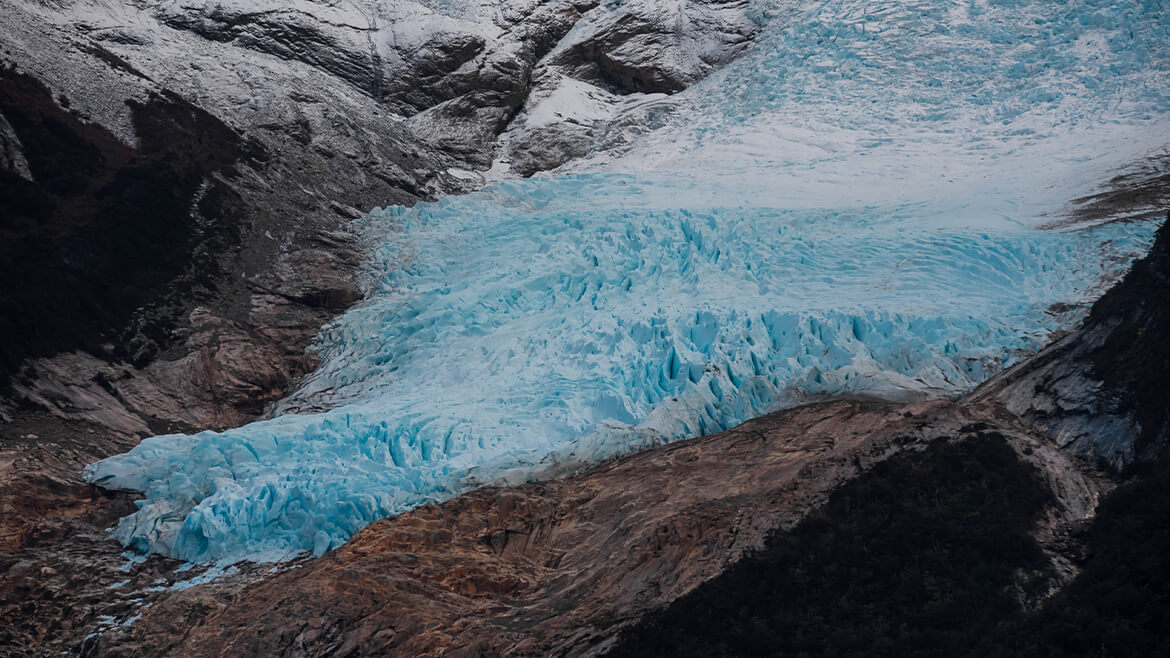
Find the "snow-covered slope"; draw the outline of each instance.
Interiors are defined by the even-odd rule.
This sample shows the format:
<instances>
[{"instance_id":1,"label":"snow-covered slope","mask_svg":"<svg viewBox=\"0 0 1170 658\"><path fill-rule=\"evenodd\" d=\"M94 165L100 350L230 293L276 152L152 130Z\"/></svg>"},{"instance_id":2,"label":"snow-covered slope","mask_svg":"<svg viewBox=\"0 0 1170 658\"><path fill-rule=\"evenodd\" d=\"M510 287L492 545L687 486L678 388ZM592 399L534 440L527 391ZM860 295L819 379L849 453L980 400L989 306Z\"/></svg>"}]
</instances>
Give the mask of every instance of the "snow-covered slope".
<instances>
[{"instance_id":1,"label":"snow-covered slope","mask_svg":"<svg viewBox=\"0 0 1170 658\"><path fill-rule=\"evenodd\" d=\"M135 547L193 560L264 558L329 549L378 518L488 482L549 474L653 444L721 429L811 393L854 393L890 396L945 395L964 391L1075 323L1086 304L1148 244L1154 225L1138 222L1041 231L1084 186L1167 141L1170 95L1170 21L1160 3L1089 1L1068 3L827 0L751 10L768 26L743 58L651 111L611 122L615 146L559 177L502 183L467 196L372 213L359 227L372 248L366 301L322 331L323 367L269 419L227 432L157 437L87 470L90 481L147 493L140 510L120 523L116 536ZM657 131L628 118L656 116Z\"/></svg>"}]
</instances>

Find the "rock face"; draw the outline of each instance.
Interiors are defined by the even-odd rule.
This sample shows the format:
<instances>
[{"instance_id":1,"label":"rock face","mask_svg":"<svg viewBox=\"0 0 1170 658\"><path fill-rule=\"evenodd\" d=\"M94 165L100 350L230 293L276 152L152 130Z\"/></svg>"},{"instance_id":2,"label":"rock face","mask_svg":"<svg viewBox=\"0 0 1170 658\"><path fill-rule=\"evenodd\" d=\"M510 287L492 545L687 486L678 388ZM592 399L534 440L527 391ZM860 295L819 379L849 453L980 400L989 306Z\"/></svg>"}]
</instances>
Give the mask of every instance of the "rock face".
<instances>
[{"instance_id":1,"label":"rock face","mask_svg":"<svg viewBox=\"0 0 1170 658\"><path fill-rule=\"evenodd\" d=\"M664 657L843 655L970 655L963 651L1024 611L1021 601L1045 594L1047 561L1029 533L1052 498L1034 469L1027 465L992 430L956 440L937 440L921 451L903 453L880 464L837 489L826 504L789 531L771 536L763 549L748 556L663 609L646 615L640 623L627 629L609 656Z\"/></svg>"},{"instance_id":2,"label":"rock face","mask_svg":"<svg viewBox=\"0 0 1170 658\"><path fill-rule=\"evenodd\" d=\"M4 174L3 278L21 284L4 292L2 439L25 466L0 483L0 504L12 509L37 510L71 487L42 488L67 473L76 489L78 467L148 434L175 429L231 426L258 413L314 364L305 350L319 325L360 296L351 274L357 255L351 238L335 231L360 206L416 199L424 186L414 176L434 181L444 159L419 149L399 126L357 95L333 97L325 107L312 72L277 67L266 80L270 102L260 108L246 85L214 85L216 76L235 76L230 64L193 40L182 56L155 57L183 44L155 42L173 37L117 15L85 14L90 23L37 5L7 4L3 58L8 62L0 90L6 121L19 141L29 176ZM0 532L18 544L36 515L5 514ZM25 457L28 434L37 435L36 450L61 455L36 468ZM99 21L127 26L115 40L90 38L86 34L109 35ZM70 432L98 435L78 444ZM376 126L381 138L369 140L364 131Z\"/></svg>"},{"instance_id":3,"label":"rock face","mask_svg":"<svg viewBox=\"0 0 1170 658\"><path fill-rule=\"evenodd\" d=\"M354 272L363 251L344 226L372 207L467 191L485 180L474 171L492 163L498 135L509 126L532 93L532 78L583 16L600 25L628 12L585 0L462 3L249 1L208 3L173 0L112 4L95 0L6 2L0 63L0 277L17 283L0 294L0 440L24 467L0 483L0 504L10 509L45 509L39 483L73 479L64 475L153 433L231 427L258 416L317 363L309 347L318 327L361 297ZM712 20L730 20L715 33L743 34L742 7L688 2L679 6L691 35L673 42L662 22L677 15L638 9L642 18L618 39L605 30L593 30L597 53L620 48L641 30L654 34L662 52L638 66L686 84L738 52L701 52L704 65L680 69L674 63ZM0 520L8 548L17 547L36 515L12 514ZM27 458L25 435L36 434L38 449L68 455L40 471ZM553 166L588 150L592 135L581 134L541 165ZM63 427L97 435L78 444Z\"/></svg>"},{"instance_id":4,"label":"rock face","mask_svg":"<svg viewBox=\"0 0 1170 658\"><path fill-rule=\"evenodd\" d=\"M553 168L586 154L598 146L610 147L624 143L633 135L659 126L671 109L668 95L686 88L741 54L761 27L751 19L747 1L704 0L700 2L666 3L640 0L604 7L587 14L532 72L532 90L503 138L500 159L522 176Z\"/></svg>"},{"instance_id":5,"label":"rock face","mask_svg":"<svg viewBox=\"0 0 1170 658\"><path fill-rule=\"evenodd\" d=\"M1170 335L1170 305L1166 301L1170 285L1170 227L1163 225L1148 256L1135 264L1127 276L1096 303L1083 326L1024 363L990 380L972 396L973 401L996 399L1015 414L1076 455L1122 470L1138 461L1150 461L1164 452L1170 440L1170 350L1164 337Z\"/></svg>"},{"instance_id":6,"label":"rock face","mask_svg":"<svg viewBox=\"0 0 1170 658\"><path fill-rule=\"evenodd\" d=\"M14 175L29 182L33 182L33 178L23 151L23 146L6 118L0 113L0 172Z\"/></svg>"},{"instance_id":7,"label":"rock face","mask_svg":"<svg viewBox=\"0 0 1170 658\"><path fill-rule=\"evenodd\" d=\"M577 78L592 81L616 93L675 93L703 78L715 68L732 60L744 50L760 27L748 17L748 3L741 0L704 0L688 3L666 3L649 0L622 2L615 11L592 14L581 23L550 63L564 66Z\"/></svg>"},{"instance_id":8,"label":"rock face","mask_svg":"<svg viewBox=\"0 0 1170 658\"><path fill-rule=\"evenodd\" d=\"M178 99L156 96L130 107L138 141L136 147L130 147L99 126L88 123L58 105L48 90L30 75L4 70L0 72L0 103L14 145L21 147L12 170L4 178L5 215L2 277L14 285L6 288L2 311L5 374L17 369L24 358L44 356L77 347L98 353L111 338L103 330L128 323L135 309L154 300L168 283L189 267L214 268L216 263L195 262L197 250L215 249L211 242L240 232L229 216L215 211L214 204L226 202L231 192L210 178L245 158L248 146L239 134L198 108ZM130 362L144 355L124 353L120 356Z\"/></svg>"}]
</instances>

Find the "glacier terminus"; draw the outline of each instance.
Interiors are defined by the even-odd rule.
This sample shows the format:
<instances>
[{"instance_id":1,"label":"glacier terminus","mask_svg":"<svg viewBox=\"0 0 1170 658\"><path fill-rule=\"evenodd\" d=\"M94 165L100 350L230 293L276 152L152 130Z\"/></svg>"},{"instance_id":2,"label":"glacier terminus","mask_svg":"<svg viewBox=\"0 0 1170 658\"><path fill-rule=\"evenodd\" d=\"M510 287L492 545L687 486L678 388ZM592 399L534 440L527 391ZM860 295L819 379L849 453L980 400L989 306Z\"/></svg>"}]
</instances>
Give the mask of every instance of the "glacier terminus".
<instances>
[{"instance_id":1,"label":"glacier terminus","mask_svg":"<svg viewBox=\"0 0 1170 658\"><path fill-rule=\"evenodd\" d=\"M376 520L492 483L513 483L567 472L662 443L711 433L812 396L845 394L899 399L958 395L1040 348L1083 318L1084 309L1148 247L1157 226L1153 220L1080 224L1064 210L1090 183L1140 160L1170 132L1170 21L1161 2L998 0L826 0L788 3L753 0L750 13L761 32L740 58L683 92L658 95L639 130L553 172L524 180L508 177L467 195L372 211L353 225L365 248L365 300L322 329L317 344L323 364L262 420L224 432L157 436L86 469L88 481L146 495L114 533L127 546L195 562L278 559L324 553Z\"/></svg>"}]
</instances>

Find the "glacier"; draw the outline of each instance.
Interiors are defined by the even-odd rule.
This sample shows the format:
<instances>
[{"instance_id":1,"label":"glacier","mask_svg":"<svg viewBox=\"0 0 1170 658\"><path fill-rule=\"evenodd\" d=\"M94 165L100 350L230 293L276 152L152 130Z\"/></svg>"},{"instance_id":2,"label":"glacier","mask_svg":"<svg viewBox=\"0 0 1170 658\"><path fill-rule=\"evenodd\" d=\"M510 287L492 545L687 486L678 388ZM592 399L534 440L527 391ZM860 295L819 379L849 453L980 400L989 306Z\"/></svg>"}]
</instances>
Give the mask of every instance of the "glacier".
<instances>
[{"instance_id":1,"label":"glacier","mask_svg":"<svg viewBox=\"0 0 1170 658\"><path fill-rule=\"evenodd\" d=\"M1043 346L1054 333L1074 326L1092 300L1148 248L1156 225L1149 221L1102 222L1091 226L1062 221L1064 204L1164 143L1170 135L1170 25L1163 2L987 0L826 0L789 3L754 2L752 15L766 27L745 56L685 92L652 101L658 109L613 123L613 138L586 159L544 177L499 182L472 194L416 205L375 210L355 224L369 250L363 271L366 300L322 329L318 342L323 364L264 419L230 431L151 437L132 450L86 467L88 481L145 494L136 512L121 520L113 534L129 547L192 561L274 560L330 550L373 521L482 486L547 477L655 445L720 430L812 396L844 394L899 398L957 395Z\"/></svg>"}]
</instances>

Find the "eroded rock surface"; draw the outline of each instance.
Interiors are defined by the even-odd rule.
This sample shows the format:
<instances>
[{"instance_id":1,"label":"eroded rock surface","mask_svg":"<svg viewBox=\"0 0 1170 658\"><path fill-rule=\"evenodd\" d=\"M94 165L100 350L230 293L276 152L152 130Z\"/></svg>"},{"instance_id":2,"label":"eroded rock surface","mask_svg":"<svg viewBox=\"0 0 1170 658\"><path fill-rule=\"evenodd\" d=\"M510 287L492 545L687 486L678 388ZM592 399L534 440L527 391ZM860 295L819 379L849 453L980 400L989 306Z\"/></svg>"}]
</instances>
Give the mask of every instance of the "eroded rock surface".
<instances>
[{"instance_id":1,"label":"eroded rock surface","mask_svg":"<svg viewBox=\"0 0 1170 658\"><path fill-rule=\"evenodd\" d=\"M697 2L669 3L642 1L605 5L587 14L531 72L531 90L502 140L499 159L523 176L555 168L596 149L622 145L637 135L661 125L673 109L668 96L686 88L741 54L762 27L751 17L748 3L737 0L705 0Z\"/></svg>"},{"instance_id":2,"label":"eroded rock surface","mask_svg":"<svg viewBox=\"0 0 1170 658\"><path fill-rule=\"evenodd\" d=\"M593 81L617 93L674 93L701 79L717 67L738 57L761 27L748 16L748 3L741 0L703 0L695 2L662 3L651 0L635 0L621 3L615 11L592 14L579 25L552 62L569 68L576 77Z\"/></svg>"}]
</instances>

